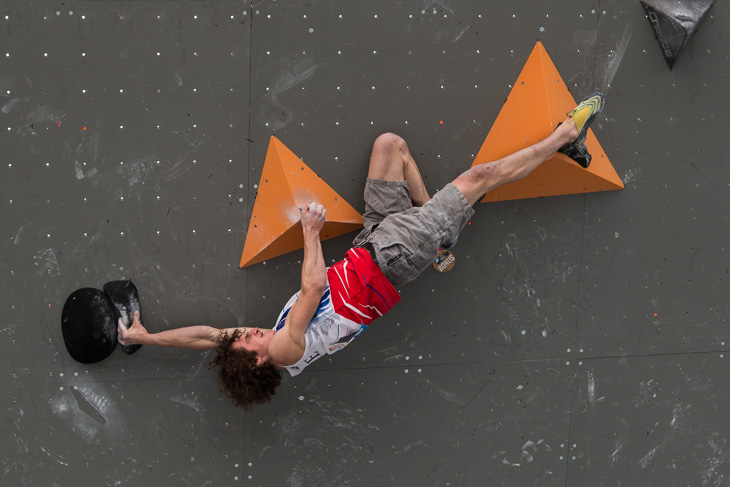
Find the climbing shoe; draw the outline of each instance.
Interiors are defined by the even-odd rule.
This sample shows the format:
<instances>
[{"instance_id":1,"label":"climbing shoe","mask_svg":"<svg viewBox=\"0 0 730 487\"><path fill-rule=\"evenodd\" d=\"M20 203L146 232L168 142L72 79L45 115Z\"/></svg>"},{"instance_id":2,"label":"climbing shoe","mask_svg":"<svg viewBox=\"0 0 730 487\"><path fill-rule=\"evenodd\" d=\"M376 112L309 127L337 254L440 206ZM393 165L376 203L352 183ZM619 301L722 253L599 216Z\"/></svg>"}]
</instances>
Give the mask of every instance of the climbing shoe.
<instances>
[{"instance_id":1,"label":"climbing shoe","mask_svg":"<svg viewBox=\"0 0 730 487\"><path fill-rule=\"evenodd\" d=\"M599 92L593 92L581 101L576 108L566 114L568 117L572 118L576 125L578 132L577 138L572 142L564 146L558 150L579 163L582 167L587 168L590 162L591 158L584 143L588 129L597 116L601 113L604 105L604 96Z\"/></svg>"},{"instance_id":2,"label":"climbing shoe","mask_svg":"<svg viewBox=\"0 0 730 487\"><path fill-rule=\"evenodd\" d=\"M568 144L557 151L564 154L569 157L580 165L584 168L588 167L591 161L591 154L589 153L585 144L583 143L577 145L573 144Z\"/></svg>"}]
</instances>

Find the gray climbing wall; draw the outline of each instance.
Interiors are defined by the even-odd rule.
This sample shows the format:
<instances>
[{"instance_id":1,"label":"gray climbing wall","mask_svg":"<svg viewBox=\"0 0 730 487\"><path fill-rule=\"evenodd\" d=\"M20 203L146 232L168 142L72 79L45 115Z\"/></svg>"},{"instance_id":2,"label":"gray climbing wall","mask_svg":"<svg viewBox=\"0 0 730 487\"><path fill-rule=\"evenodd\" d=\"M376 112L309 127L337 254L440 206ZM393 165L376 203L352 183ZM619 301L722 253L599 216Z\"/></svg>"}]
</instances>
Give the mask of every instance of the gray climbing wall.
<instances>
[{"instance_id":1,"label":"gray climbing wall","mask_svg":"<svg viewBox=\"0 0 730 487\"><path fill-rule=\"evenodd\" d=\"M81 480L91 485L232 485L242 476L243 433L242 414L226 402L206 368L209 357L201 353L146 349L128 357L119 350L99 365L79 365L67 354L60 329L60 313L67 296L77 287L102 287L107 280L131 278L141 291L144 320L153 331L185 324L214 323L234 327L245 316L245 275L235 265L247 212L239 185L246 184L251 18L248 6L235 2L15 2L1 4L2 56L0 69L2 160L0 210L5 233L0 242L2 286L0 313L0 485L75 485Z\"/></svg>"},{"instance_id":2,"label":"gray climbing wall","mask_svg":"<svg viewBox=\"0 0 730 487\"><path fill-rule=\"evenodd\" d=\"M244 1L4 1L0 6L0 211L4 232L0 247L0 485L151 485L338 486L627 485L727 485L730 481L730 424L725 413L730 377L725 368L728 334L730 169L726 164L730 6L718 2L670 72L638 1L396 2ZM60 312L67 295L79 287L101 287L107 280L132 278L141 292L145 324L151 332L190 324L271 326L285 301L297 290L301 252L239 270L238 264L270 135L275 135L359 211L371 142L384 131L404 136L432 193L470 166L537 39L541 41L576 99L597 88L606 92L607 106L593 130L626 186L624 191L482 204L454 250L458 263L448 275L431 272L401 289L403 302L341 353L318 362L298 378L287 378L272 402L245 413L234 408L217 389L207 353L146 348L129 357L118 351L99 365L81 365L69 358L60 331ZM342 257L353 234L324 242L327 263Z\"/></svg>"}]
</instances>

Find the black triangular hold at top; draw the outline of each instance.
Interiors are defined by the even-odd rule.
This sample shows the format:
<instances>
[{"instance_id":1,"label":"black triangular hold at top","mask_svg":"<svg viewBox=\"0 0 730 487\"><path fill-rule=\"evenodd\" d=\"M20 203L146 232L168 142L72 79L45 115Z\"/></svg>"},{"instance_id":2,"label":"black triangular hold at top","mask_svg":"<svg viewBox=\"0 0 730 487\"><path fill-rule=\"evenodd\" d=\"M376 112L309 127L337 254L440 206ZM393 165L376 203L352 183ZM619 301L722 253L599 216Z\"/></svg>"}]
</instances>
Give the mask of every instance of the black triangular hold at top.
<instances>
[{"instance_id":1,"label":"black triangular hold at top","mask_svg":"<svg viewBox=\"0 0 730 487\"><path fill-rule=\"evenodd\" d=\"M703 19L716 0L642 0L641 2L666 61L667 65L672 68L682 50L687 44Z\"/></svg>"}]
</instances>

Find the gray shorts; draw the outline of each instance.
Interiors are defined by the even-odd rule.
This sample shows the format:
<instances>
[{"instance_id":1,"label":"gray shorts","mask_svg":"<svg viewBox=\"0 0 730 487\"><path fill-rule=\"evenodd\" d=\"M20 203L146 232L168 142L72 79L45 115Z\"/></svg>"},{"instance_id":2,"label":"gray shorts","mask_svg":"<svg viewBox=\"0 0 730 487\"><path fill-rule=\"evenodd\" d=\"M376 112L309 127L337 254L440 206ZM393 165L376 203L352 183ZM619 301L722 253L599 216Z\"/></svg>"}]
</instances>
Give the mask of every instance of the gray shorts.
<instances>
[{"instance_id":1,"label":"gray shorts","mask_svg":"<svg viewBox=\"0 0 730 487\"><path fill-rule=\"evenodd\" d=\"M368 248L375 256L375 260L388 280L395 286L403 285L413 280L435 260L439 249L453 246L456 242L458 235L473 215L474 211L463 195L453 184L449 183L422 207L413 207L409 190L406 181L386 181L367 178L364 195L365 203L364 228L353 241L353 245Z\"/></svg>"}]
</instances>

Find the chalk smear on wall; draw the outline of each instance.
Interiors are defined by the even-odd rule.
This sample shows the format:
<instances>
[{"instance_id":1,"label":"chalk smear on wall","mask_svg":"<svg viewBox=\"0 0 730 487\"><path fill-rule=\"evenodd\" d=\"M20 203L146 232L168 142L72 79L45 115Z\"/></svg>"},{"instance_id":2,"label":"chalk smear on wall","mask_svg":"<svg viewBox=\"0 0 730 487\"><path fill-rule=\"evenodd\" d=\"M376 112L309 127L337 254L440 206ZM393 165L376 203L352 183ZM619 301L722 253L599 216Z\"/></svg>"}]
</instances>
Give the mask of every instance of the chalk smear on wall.
<instances>
[{"instance_id":1,"label":"chalk smear on wall","mask_svg":"<svg viewBox=\"0 0 730 487\"><path fill-rule=\"evenodd\" d=\"M114 402L109 399L110 395L108 390L96 383L83 383L72 386L68 389L60 390L49 402L51 410L55 415L67 422L72 432L88 443L94 443L99 435L103 434L108 440L118 439L119 433L125 429L124 424Z\"/></svg>"},{"instance_id":2,"label":"chalk smear on wall","mask_svg":"<svg viewBox=\"0 0 730 487\"><path fill-rule=\"evenodd\" d=\"M632 36L632 29L633 25L630 24L625 27L621 38L615 48L611 49L606 54L598 54L597 59L597 67L595 89L606 93L610 88L616 74L623 59Z\"/></svg>"},{"instance_id":3,"label":"chalk smear on wall","mask_svg":"<svg viewBox=\"0 0 730 487\"><path fill-rule=\"evenodd\" d=\"M320 66L314 60L308 59L302 59L292 65L282 67L281 62L278 67L279 71L271 81L266 94L263 98L263 102L261 106L263 120L271 130L277 131L283 128L293 120L294 116L292 112L286 108L280 100L279 95L291 89L300 85L313 76Z\"/></svg>"}]
</instances>

